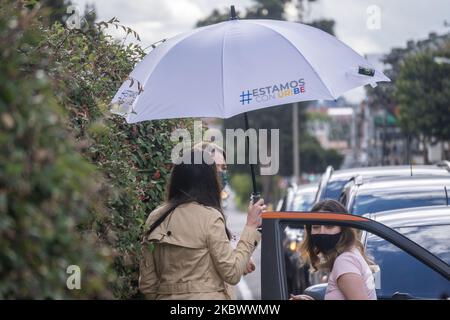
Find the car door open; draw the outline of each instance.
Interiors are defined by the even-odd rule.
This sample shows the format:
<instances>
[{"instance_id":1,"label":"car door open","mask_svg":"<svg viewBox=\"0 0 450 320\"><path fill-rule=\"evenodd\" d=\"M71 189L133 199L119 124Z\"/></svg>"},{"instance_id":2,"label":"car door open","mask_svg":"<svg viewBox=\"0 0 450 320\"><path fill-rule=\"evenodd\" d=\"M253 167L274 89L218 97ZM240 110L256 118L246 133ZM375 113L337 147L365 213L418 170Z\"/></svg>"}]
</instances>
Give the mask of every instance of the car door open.
<instances>
[{"instance_id":1,"label":"car door open","mask_svg":"<svg viewBox=\"0 0 450 320\"><path fill-rule=\"evenodd\" d=\"M368 232L381 238L402 250L442 276L444 280L450 281L450 266L430 252L396 231L378 222L365 217L346 214L305 212L268 212L263 214L263 228L261 258L261 293L262 299L288 300L289 288L286 275L287 260L284 253L283 247L284 231L287 226L290 228L302 228L306 224L327 225L346 226ZM398 297L405 293L399 292Z\"/></svg>"}]
</instances>

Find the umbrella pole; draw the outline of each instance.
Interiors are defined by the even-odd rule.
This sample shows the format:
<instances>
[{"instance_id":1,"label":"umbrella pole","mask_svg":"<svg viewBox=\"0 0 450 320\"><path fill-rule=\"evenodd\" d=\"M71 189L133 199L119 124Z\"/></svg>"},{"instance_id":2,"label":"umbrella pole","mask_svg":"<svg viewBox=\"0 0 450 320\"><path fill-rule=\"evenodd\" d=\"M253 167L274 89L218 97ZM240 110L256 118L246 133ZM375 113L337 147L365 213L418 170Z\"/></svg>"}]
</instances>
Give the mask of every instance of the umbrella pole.
<instances>
[{"instance_id":1,"label":"umbrella pole","mask_svg":"<svg viewBox=\"0 0 450 320\"><path fill-rule=\"evenodd\" d=\"M257 190L256 184L255 171L254 164L250 163L251 174L252 180L253 192L251 195L251 201L254 203L258 201L260 197L260 193ZM249 124L248 119L247 112L244 113L245 127L245 129L246 133L249 128ZM246 135L246 154L249 154L249 143L250 145L249 137L250 136ZM249 157L250 159L250 154Z\"/></svg>"},{"instance_id":2,"label":"umbrella pole","mask_svg":"<svg viewBox=\"0 0 450 320\"><path fill-rule=\"evenodd\" d=\"M256 184L255 171L254 164L250 164L253 191L251 195L251 199L252 203L254 203L258 201L260 197L260 193L257 191ZM234 5L231 5L230 10L230 20L236 20L237 18L236 14L235 7ZM249 126L247 112L244 112L245 127L245 131L249 130ZM250 141L249 142L249 137L247 134L246 139L246 154L249 154L249 147Z\"/></svg>"}]
</instances>

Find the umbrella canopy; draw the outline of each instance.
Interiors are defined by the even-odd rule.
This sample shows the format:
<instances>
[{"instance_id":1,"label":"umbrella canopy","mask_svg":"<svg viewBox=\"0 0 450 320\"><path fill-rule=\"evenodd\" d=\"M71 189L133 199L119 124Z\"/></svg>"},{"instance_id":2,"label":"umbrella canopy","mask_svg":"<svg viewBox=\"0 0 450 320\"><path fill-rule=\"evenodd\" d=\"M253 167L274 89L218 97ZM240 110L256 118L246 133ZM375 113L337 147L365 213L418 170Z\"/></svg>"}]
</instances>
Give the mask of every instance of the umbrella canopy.
<instances>
[{"instance_id":1,"label":"umbrella canopy","mask_svg":"<svg viewBox=\"0 0 450 320\"><path fill-rule=\"evenodd\" d=\"M302 101L322 99L333 100L348 90L368 84L375 86L377 81L390 81L386 76L376 69L365 59L349 47L334 37L318 29L298 23L272 20L237 20L233 6L231 6L231 20L193 30L170 39L159 45L138 64L113 98L111 112L124 116L128 124L149 120L192 117L208 117L227 118L244 112L245 129L248 129L248 121L246 112L267 107ZM254 165L250 163L253 189L252 199L256 202L259 197L256 186ZM246 148L250 144L247 135Z\"/></svg>"},{"instance_id":2,"label":"umbrella canopy","mask_svg":"<svg viewBox=\"0 0 450 320\"><path fill-rule=\"evenodd\" d=\"M390 81L369 62L345 44L329 34L318 29L300 23L271 20L232 20L204 27L198 28L170 39L159 45L140 62L120 88L112 101L112 112L124 116L128 124L148 120L190 117L209 117L226 118L249 111L282 104L318 99L333 100L348 90L368 84L374 85L379 81Z\"/></svg>"}]
</instances>

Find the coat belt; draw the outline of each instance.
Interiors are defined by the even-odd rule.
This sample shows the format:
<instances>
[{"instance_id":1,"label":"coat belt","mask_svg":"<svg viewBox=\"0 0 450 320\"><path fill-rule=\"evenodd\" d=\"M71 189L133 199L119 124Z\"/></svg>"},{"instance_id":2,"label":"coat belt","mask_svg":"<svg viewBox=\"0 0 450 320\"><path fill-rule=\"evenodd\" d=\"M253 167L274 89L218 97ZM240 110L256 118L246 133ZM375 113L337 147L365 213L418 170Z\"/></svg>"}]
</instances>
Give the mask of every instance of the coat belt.
<instances>
[{"instance_id":1,"label":"coat belt","mask_svg":"<svg viewBox=\"0 0 450 320\"><path fill-rule=\"evenodd\" d=\"M219 292L225 290L225 287L223 283L219 284L215 284L197 281L186 281L188 282L170 283L165 282L160 284L156 294L175 294L192 293L215 292Z\"/></svg>"}]
</instances>

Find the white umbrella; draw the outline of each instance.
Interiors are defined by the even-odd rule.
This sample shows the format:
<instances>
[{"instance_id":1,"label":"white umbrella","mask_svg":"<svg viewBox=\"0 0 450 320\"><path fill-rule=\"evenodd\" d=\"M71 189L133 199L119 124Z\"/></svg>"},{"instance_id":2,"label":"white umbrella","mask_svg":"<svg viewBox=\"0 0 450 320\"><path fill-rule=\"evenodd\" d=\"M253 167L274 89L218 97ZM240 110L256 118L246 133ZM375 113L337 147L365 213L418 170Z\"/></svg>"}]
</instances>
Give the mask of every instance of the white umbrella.
<instances>
[{"instance_id":1,"label":"white umbrella","mask_svg":"<svg viewBox=\"0 0 450 320\"><path fill-rule=\"evenodd\" d=\"M160 44L140 62L120 88L112 101L114 105L113 112L124 116L128 123L150 120L189 117L207 117L228 118L237 114L266 107L295 102L320 99L331 100L336 99L343 93L351 89L389 79L369 62L345 44L329 34L318 29L300 23L272 20L233 20L195 29L189 32L176 36ZM139 94L138 82L144 90Z\"/></svg>"},{"instance_id":2,"label":"white umbrella","mask_svg":"<svg viewBox=\"0 0 450 320\"><path fill-rule=\"evenodd\" d=\"M379 81L390 81L384 74L375 69L373 65L345 44L327 33L320 30L300 23L272 20L237 20L232 6L232 20L196 29L174 37L160 44L141 61L122 85L112 100L112 112L124 116L128 124L148 120L193 117L209 117L226 118L249 111L277 105L317 99L334 100L348 90L368 84L374 85Z\"/></svg>"}]
</instances>

